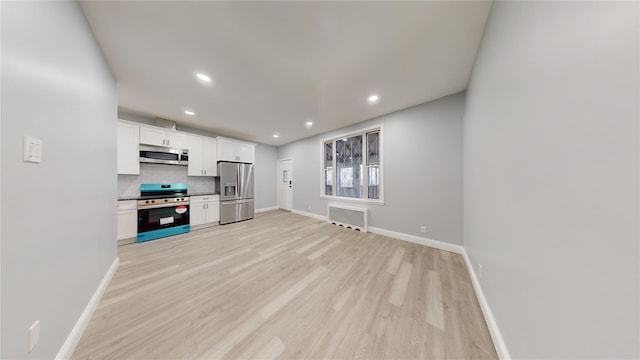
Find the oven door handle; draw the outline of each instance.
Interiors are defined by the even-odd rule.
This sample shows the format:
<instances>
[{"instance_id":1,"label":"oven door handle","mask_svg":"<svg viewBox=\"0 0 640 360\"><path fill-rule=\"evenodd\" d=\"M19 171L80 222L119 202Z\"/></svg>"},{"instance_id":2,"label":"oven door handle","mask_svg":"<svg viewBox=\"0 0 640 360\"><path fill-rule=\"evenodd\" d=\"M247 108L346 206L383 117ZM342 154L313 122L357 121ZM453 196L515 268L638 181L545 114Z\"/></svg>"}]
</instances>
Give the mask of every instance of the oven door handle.
<instances>
[{"instance_id":1,"label":"oven door handle","mask_svg":"<svg viewBox=\"0 0 640 360\"><path fill-rule=\"evenodd\" d=\"M165 204L164 203L162 204L153 205L145 206L147 205L140 207L140 206L136 209L139 211L147 209L149 209L164 208L175 207L183 205L190 205L190 203L188 202L181 202L183 203Z\"/></svg>"}]
</instances>

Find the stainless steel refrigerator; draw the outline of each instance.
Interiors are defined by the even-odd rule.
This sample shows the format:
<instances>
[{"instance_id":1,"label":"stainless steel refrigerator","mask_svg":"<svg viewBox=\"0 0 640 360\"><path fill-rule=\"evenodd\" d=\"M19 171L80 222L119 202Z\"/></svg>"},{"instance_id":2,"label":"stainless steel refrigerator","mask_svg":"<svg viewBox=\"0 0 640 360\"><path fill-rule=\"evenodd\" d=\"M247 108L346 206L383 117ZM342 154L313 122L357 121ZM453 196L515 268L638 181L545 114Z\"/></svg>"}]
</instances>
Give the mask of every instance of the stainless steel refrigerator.
<instances>
[{"instance_id":1,"label":"stainless steel refrigerator","mask_svg":"<svg viewBox=\"0 0 640 360\"><path fill-rule=\"evenodd\" d=\"M218 170L220 190L220 224L226 224L250 219L254 218L254 165L252 164L219 161L218 164Z\"/></svg>"}]
</instances>

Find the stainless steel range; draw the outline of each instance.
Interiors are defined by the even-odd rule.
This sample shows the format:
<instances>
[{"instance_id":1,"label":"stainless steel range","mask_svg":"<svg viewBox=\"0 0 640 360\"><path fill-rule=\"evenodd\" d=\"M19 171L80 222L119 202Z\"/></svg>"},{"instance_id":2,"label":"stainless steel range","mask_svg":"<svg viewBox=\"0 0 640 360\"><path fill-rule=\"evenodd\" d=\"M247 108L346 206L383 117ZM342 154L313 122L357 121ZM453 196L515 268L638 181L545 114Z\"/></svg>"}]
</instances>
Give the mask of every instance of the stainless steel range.
<instances>
[{"instance_id":1,"label":"stainless steel range","mask_svg":"<svg viewBox=\"0 0 640 360\"><path fill-rule=\"evenodd\" d=\"M183 233L190 232L189 201L187 194L187 184L141 184L140 188L141 196L138 201L138 227L137 242L142 242Z\"/></svg>"}]
</instances>

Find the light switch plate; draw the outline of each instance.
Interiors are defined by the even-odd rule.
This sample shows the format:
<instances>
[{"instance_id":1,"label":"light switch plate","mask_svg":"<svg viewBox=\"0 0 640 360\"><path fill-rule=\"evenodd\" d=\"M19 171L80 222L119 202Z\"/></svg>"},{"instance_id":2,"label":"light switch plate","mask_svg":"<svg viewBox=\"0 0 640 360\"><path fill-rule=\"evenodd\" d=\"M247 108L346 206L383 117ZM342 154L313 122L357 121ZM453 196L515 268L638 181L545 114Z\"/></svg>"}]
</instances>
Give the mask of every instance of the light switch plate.
<instances>
[{"instance_id":1,"label":"light switch plate","mask_svg":"<svg viewBox=\"0 0 640 360\"><path fill-rule=\"evenodd\" d=\"M38 139L25 135L23 138L23 143L24 147L23 154L23 160L26 162L40 163L42 159L42 140Z\"/></svg>"},{"instance_id":2,"label":"light switch plate","mask_svg":"<svg viewBox=\"0 0 640 360\"><path fill-rule=\"evenodd\" d=\"M39 341L39 320L38 320L29 328L28 333L28 353L32 352L32 351Z\"/></svg>"}]
</instances>

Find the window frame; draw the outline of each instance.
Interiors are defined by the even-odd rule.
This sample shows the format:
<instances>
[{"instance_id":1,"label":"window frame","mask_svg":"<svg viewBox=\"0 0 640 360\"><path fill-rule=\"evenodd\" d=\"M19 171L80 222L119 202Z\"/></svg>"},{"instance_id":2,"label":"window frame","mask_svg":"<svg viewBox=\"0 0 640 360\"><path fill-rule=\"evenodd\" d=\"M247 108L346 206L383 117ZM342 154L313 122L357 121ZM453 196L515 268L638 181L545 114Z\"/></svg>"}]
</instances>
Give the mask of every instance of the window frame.
<instances>
[{"instance_id":1,"label":"window frame","mask_svg":"<svg viewBox=\"0 0 640 360\"><path fill-rule=\"evenodd\" d=\"M383 138L383 127L381 123L380 125L372 126L348 132L338 134L334 136L323 138L320 142L321 153L320 174L320 199L330 200L384 205L384 161ZM337 191L336 178L337 174L336 167L337 166L335 152L337 148L336 141L358 135L362 135L362 140L363 147L362 152L363 156L362 169L362 198L353 198L334 195ZM377 165L378 169L378 191L379 199L374 199L367 198L369 194L368 153L367 148L368 144L367 139L367 134L376 131L379 133L378 138L379 165ZM332 157L332 195L325 195L325 185L326 171L325 162L325 144L331 141L333 154Z\"/></svg>"}]
</instances>

